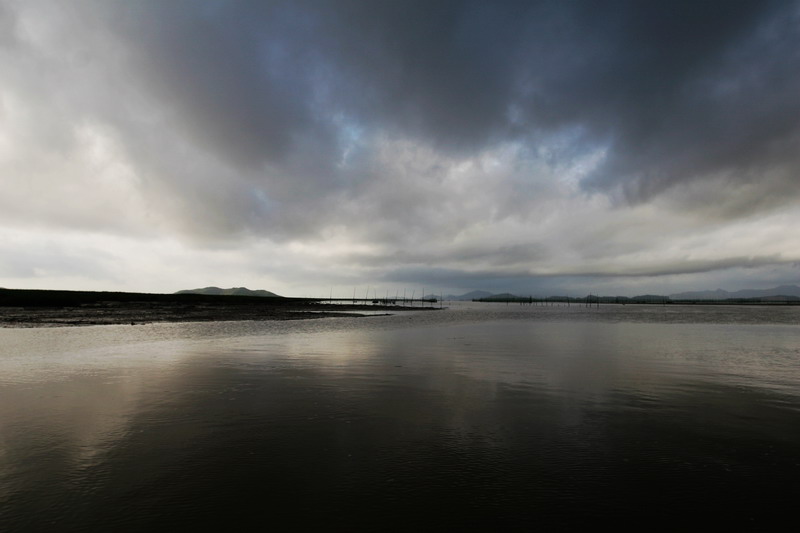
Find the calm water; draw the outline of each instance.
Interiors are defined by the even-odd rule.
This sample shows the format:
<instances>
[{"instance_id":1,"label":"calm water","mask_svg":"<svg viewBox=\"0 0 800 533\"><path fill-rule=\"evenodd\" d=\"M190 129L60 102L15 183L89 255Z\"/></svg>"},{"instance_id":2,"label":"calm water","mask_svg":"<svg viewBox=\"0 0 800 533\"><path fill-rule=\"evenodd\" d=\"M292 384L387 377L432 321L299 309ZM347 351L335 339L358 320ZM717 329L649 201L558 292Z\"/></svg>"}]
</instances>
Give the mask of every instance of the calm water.
<instances>
[{"instance_id":1,"label":"calm water","mask_svg":"<svg viewBox=\"0 0 800 533\"><path fill-rule=\"evenodd\" d=\"M39 329L0 329L0 531L149 530L217 524L230 530L246 527L402 530L421 529L561 529L609 524L625 529L693 528L715 524L758 530L794 514L800 482L800 308L609 306L600 309L464 304L443 311L296 322L246 322Z\"/></svg>"}]
</instances>

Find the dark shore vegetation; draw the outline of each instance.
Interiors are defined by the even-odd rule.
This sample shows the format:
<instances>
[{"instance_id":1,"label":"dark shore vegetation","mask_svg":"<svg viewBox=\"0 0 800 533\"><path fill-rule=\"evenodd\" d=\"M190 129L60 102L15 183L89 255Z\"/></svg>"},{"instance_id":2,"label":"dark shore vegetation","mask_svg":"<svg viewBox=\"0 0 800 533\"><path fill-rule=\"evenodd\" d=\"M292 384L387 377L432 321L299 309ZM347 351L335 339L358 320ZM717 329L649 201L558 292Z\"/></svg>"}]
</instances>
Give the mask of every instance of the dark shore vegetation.
<instances>
[{"instance_id":1,"label":"dark shore vegetation","mask_svg":"<svg viewBox=\"0 0 800 533\"><path fill-rule=\"evenodd\" d=\"M604 304L637 305L641 304L648 305L769 305L773 306L790 305L800 305L800 298L792 296L714 299L673 299L667 296L651 295L632 297L612 296L614 297L590 295L583 297L554 296L545 298L528 296L518 296L510 294L501 294L472 300L478 302L507 303L514 303L522 305L546 305L560 303L575 305L593 305Z\"/></svg>"},{"instance_id":2,"label":"dark shore vegetation","mask_svg":"<svg viewBox=\"0 0 800 533\"><path fill-rule=\"evenodd\" d=\"M157 322L178 322L256 320L289 320L351 316L366 316L361 311L392 311L410 309L394 305L330 304L321 299L189 294L162 294L111 292L0 289L0 327L33 327L120 324L139 324Z\"/></svg>"}]
</instances>

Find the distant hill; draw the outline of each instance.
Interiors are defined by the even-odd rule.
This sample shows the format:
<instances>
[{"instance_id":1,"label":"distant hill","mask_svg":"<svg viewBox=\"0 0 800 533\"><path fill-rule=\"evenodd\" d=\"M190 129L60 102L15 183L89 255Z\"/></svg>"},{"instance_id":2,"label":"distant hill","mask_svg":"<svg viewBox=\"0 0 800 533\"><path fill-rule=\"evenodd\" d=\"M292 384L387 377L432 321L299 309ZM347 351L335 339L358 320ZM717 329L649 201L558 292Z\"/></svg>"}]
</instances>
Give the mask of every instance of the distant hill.
<instances>
[{"instance_id":1,"label":"distant hill","mask_svg":"<svg viewBox=\"0 0 800 533\"><path fill-rule=\"evenodd\" d=\"M483 301L491 302L492 301L503 301L512 300L527 299L527 296L523 297L518 296L510 293L501 293L499 294L491 294L487 296L480 298L482 302Z\"/></svg>"},{"instance_id":2,"label":"distant hill","mask_svg":"<svg viewBox=\"0 0 800 533\"><path fill-rule=\"evenodd\" d=\"M642 295L638 295L629 299L635 301L640 301L649 302L653 301L662 302L669 297L661 295L653 294L644 294Z\"/></svg>"},{"instance_id":3,"label":"distant hill","mask_svg":"<svg viewBox=\"0 0 800 533\"><path fill-rule=\"evenodd\" d=\"M476 290L459 296L453 295L446 295L444 300L459 301L470 301L476 299L485 298L491 296L491 292Z\"/></svg>"},{"instance_id":4,"label":"distant hill","mask_svg":"<svg viewBox=\"0 0 800 533\"><path fill-rule=\"evenodd\" d=\"M495 294L490 296L489 298L496 299L511 299L522 298L518 296L510 293L501 293L499 294Z\"/></svg>"},{"instance_id":5,"label":"distant hill","mask_svg":"<svg viewBox=\"0 0 800 533\"><path fill-rule=\"evenodd\" d=\"M244 287L225 289L217 287L207 287L203 288L177 291L175 294L192 294L215 295L247 296L268 297L282 297L267 290L251 290Z\"/></svg>"},{"instance_id":6,"label":"distant hill","mask_svg":"<svg viewBox=\"0 0 800 533\"><path fill-rule=\"evenodd\" d=\"M800 288L796 285L783 285L769 289L747 289L731 292L720 289L714 290L684 292L670 295L670 298L674 300L709 299L717 300L759 298L768 298L773 299L780 296L791 297L800 297Z\"/></svg>"}]
</instances>

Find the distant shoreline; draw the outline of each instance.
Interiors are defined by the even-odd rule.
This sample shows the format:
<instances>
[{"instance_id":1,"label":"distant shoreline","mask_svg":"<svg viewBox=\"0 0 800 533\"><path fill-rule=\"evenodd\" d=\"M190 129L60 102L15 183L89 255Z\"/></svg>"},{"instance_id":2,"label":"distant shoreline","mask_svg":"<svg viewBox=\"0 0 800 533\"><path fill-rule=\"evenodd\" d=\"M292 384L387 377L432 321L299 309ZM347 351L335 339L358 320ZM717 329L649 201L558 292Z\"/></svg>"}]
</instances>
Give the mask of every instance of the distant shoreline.
<instances>
[{"instance_id":1,"label":"distant shoreline","mask_svg":"<svg viewBox=\"0 0 800 533\"><path fill-rule=\"evenodd\" d=\"M501 303L527 305L535 305L568 304L579 306L583 305L592 306L599 304L604 305L627 305L636 306L640 305L661 306L686 306L705 305L728 306L732 305L777 307L790 306L800 306L800 300L771 300L760 298L737 299L733 298L721 300L707 299L680 300L664 299L660 300L628 299L624 300L612 297L599 297L584 298L528 298L518 297L520 298L496 299L488 298L472 300L481 303Z\"/></svg>"},{"instance_id":2,"label":"distant shoreline","mask_svg":"<svg viewBox=\"0 0 800 533\"><path fill-rule=\"evenodd\" d=\"M297 320L336 317L361 317L370 316L359 312L419 310L424 308L389 305L327 304L323 300L299 298L186 294L159 294L112 292L67 291L0 289L0 327L48 327L106 325L136 325L158 322L204 322L262 320Z\"/></svg>"}]
</instances>

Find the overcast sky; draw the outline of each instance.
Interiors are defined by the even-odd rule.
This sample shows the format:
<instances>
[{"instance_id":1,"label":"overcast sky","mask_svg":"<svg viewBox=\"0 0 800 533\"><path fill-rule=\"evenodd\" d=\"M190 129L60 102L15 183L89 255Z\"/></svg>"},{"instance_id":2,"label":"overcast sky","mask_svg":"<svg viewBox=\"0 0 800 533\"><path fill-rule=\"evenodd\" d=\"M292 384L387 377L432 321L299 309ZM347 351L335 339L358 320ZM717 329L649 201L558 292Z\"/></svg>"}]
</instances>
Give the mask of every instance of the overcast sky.
<instances>
[{"instance_id":1,"label":"overcast sky","mask_svg":"<svg viewBox=\"0 0 800 533\"><path fill-rule=\"evenodd\" d=\"M760 288L800 281L800 1L554 1L550 2L378 1L77 1L0 0L0 283L1 287L166 292L211 285L261 288L291 296L351 296L354 290L463 293L474 289L535 295L668 293L682 290Z\"/></svg>"}]
</instances>

